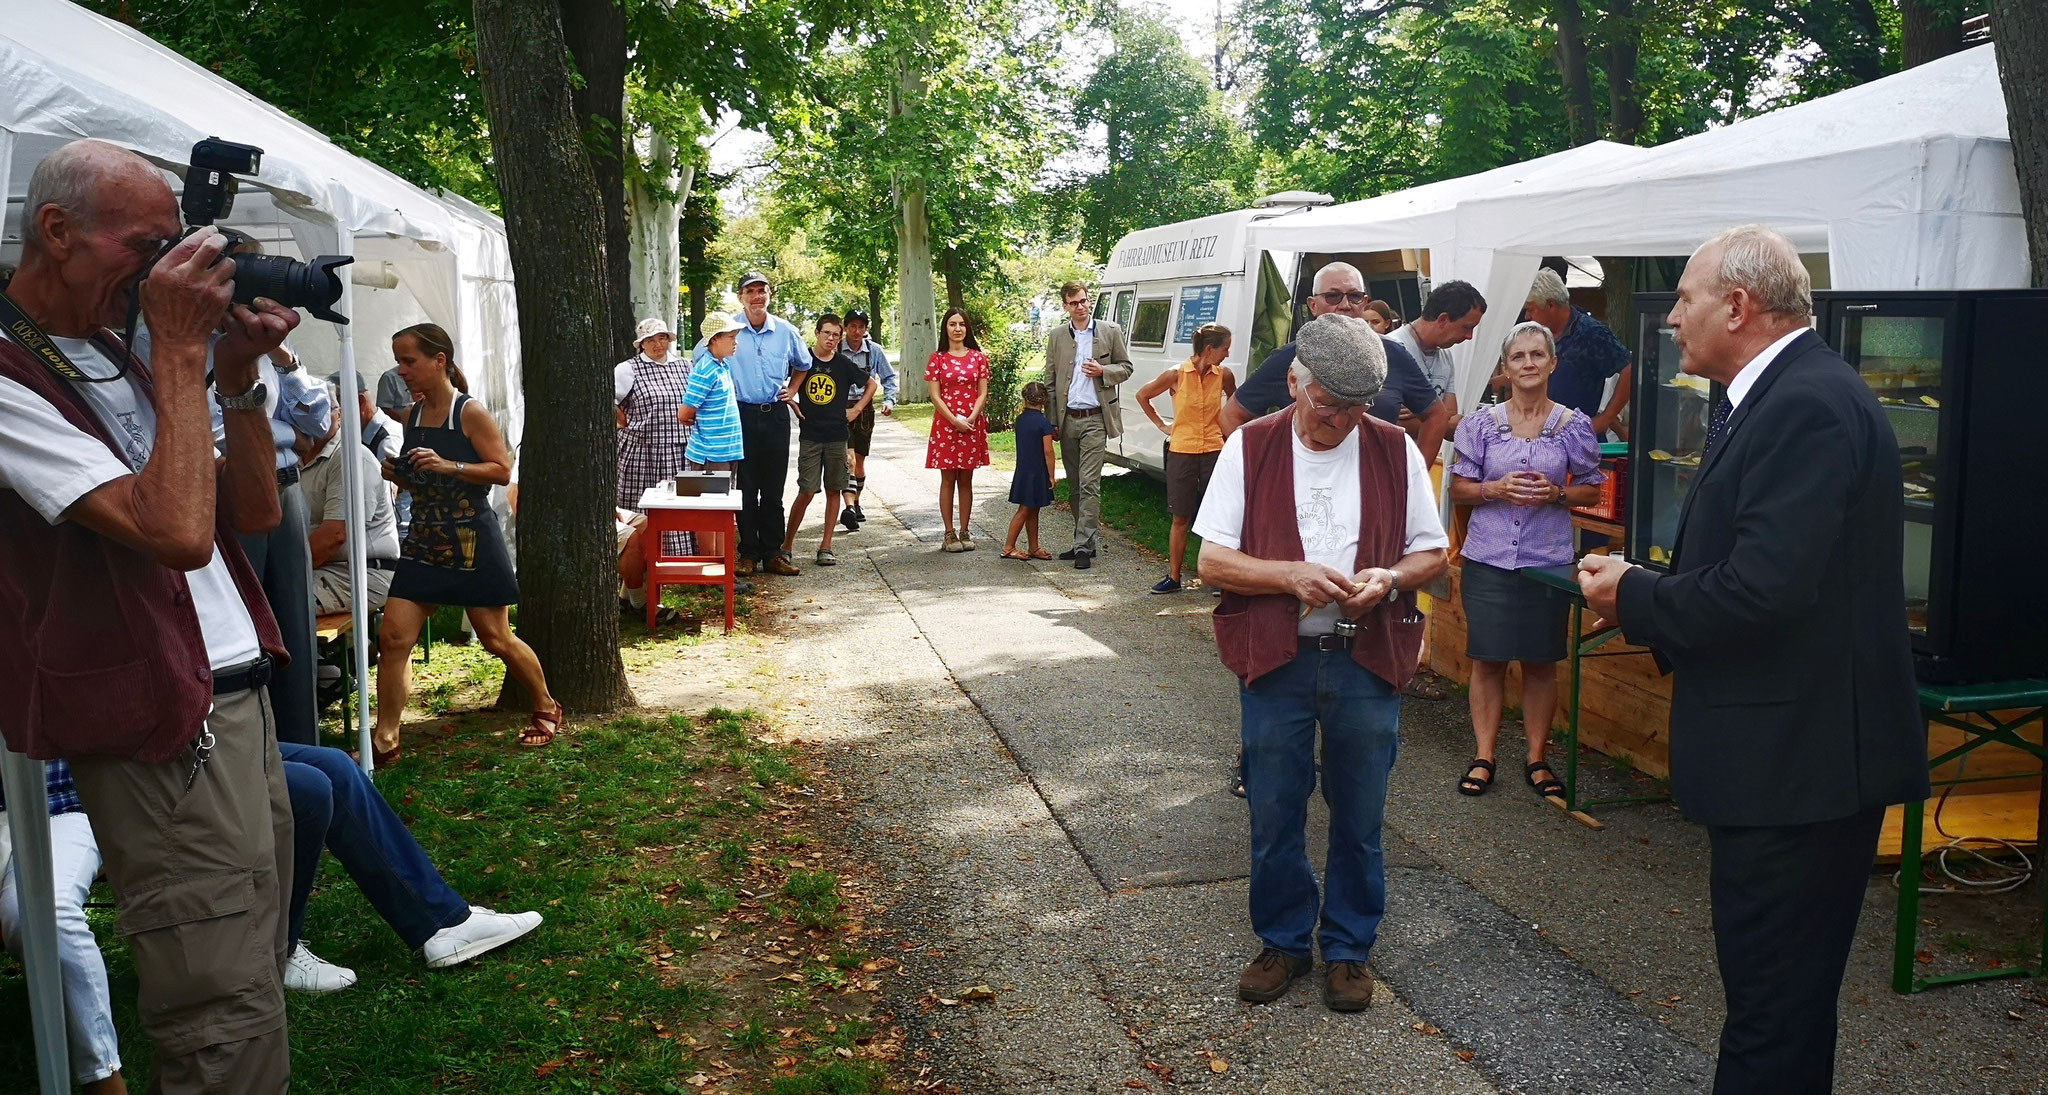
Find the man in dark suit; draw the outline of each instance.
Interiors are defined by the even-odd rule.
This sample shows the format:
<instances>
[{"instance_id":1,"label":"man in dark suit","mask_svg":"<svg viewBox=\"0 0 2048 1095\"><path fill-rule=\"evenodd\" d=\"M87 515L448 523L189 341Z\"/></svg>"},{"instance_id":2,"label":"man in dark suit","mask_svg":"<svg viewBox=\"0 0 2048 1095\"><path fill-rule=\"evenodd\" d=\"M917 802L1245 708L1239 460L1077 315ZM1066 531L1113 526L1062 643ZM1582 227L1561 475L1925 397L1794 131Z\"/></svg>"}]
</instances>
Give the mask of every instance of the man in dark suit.
<instances>
[{"instance_id":1,"label":"man in dark suit","mask_svg":"<svg viewBox=\"0 0 2048 1095\"><path fill-rule=\"evenodd\" d=\"M1710 829L1713 916L1726 1003L1715 1095L1825 1093L1831 1089L1839 991L1886 806L1929 794L1925 726L1918 710L1904 607L1902 547L1903 493L1897 441L1870 388L1810 329L1811 283L1790 242L1766 228L1746 225L1715 236L1690 258L1669 320L1685 372L1710 378L1728 390L1715 409L1700 467L1681 514L1671 573L1662 576L1611 557L1589 556L1580 563L1580 585L1590 607L1654 652L1675 676L1670 738L1674 793L1688 816Z\"/></svg>"}]
</instances>

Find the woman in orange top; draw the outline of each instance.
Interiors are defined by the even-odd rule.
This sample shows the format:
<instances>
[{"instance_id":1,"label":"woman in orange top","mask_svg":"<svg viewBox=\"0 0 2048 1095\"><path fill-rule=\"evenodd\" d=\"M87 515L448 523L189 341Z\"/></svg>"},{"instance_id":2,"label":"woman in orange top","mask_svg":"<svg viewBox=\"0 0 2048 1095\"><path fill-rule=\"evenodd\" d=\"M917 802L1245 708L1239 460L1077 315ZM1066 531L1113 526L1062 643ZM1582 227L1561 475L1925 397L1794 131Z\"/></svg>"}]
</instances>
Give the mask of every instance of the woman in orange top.
<instances>
[{"instance_id":1,"label":"woman in orange top","mask_svg":"<svg viewBox=\"0 0 2048 1095\"><path fill-rule=\"evenodd\" d=\"M1184 558L1190 529L1225 441L1220 419L1223 400L1233 397L1237 388L1233 373L1221 364L1231 348L1232 334L1228 328L1212 323L1199 327L1192 337L1193 356L1183 364L1165 371L1137 392L1139 406L1168 439L1165 461L1168 490L1168 505L1172 518L1168 575L1150 589L1154 595L1181 592ZM1151 401L1159 395L1171 392L1173 400L1173 420L1163 420Z\"/></svg>"}]
</instances>

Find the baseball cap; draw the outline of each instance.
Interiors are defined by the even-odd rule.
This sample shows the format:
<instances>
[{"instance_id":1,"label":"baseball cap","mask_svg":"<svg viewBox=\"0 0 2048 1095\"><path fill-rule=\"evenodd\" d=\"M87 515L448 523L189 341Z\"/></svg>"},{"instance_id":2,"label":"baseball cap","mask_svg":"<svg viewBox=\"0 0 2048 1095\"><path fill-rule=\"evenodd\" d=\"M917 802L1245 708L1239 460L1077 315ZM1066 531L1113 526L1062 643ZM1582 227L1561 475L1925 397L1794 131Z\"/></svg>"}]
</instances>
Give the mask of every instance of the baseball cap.
<instances>
[{"instance_id":1,"label":"baseball cap","mask_svg":"<svg viewBox=\"0 0 2048 1095\"><path fill-rule=\"evenodd\" d=\"M769 278L763 273L759 271L749 271L741 278L736 287L736 291L742 291L751 285L758 284L765 286L770 284Z\"/></svg>"}]
</instances>

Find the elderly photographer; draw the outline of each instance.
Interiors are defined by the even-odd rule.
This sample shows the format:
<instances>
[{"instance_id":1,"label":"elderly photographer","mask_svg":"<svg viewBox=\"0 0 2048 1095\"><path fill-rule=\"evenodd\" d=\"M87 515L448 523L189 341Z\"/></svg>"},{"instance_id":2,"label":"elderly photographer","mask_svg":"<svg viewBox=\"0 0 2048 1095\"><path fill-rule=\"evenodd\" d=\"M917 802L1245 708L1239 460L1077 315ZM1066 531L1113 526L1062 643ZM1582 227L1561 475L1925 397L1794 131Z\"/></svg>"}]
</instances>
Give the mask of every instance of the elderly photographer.
<instances>
[{"instance_id":1,"label":"elderly photographer","mask_svg":"<svg viewBox=\"0 0 2048 1095\"><path fill-rule=\"evenodd\" d=\"M1401 686L1416 670L1423 620L1399 599L1443 571L1447 546L1422 453L1400 428L1368 416L1388 372L1383 340L1362 320L1327 313L1301 328L1287 376L1292 409L1251 422L1228 438L1193 529L1204 541L1197 565L1202 579L1225 590L1214 619L1221 659L1241 681L1241 729L1252 848L1249 913L1264 948L1239 978L1239 996L1250 1003L1277 1000L1309 969L1320 909L1326 1004L1335 1011L1360 1011L1372 1001L1373 981L1365 966L1386 906L1382 828L1389 774L1397 752ZM1329 849L1321 896L1305 842L1307 800L1316 783L1317 729L1321 728L1322 787L1330 812Z\"/></svg>"},{"instance_id":2,"label":"elderly photographer","mask_svg":"<svg viewBox=\"0 0 2048 1095\"><path fill-rule=\"evenodd\" d=\"M232 305L234 262L223 257L226 237L209 227L181 239L178 204L158 168L104 141L78 141L48 155L33 172L24 209L24 255L0 313L0 656L20 701L0 706L0 727L10 747L43 759L70 758L81 801L92 818L137 972L142 1025L157 1044L153 1085L163 1092L284 1092L290 1073L280 972L286 956L283 909L291 875L291 814L265 686L285 648L236 533L266 533L280 522L274 452L256 360L281 343L299 317L274 301ZM209 340L226 324L214 346L215 386L225 411L225 461L216 469L206 375ZM132 291L152 337L148 362L130 353L108 330L125 324Z\"/></svg>"}]
</instances>

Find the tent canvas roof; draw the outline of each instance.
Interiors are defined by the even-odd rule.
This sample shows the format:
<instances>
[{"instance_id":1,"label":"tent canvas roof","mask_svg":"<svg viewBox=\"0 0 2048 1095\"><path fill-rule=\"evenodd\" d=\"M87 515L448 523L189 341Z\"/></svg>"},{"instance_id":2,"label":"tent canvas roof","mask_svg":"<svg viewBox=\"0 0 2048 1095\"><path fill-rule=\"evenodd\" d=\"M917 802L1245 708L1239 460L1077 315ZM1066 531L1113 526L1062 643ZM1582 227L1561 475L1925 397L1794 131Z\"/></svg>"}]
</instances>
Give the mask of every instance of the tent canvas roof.
<instances>
[{"instance_id":1,"label":"tent canvas roof","mask_svg":"<svg viewBox=\"0 0 2048 1095\"><path fill-rule=\"evenodd\" d=\"M1253 229L1256 245L1267 249L1323 252L1372 250L1427 246L1449 239L1454 231L1458 203L1519 186L1533 185L1631 161L1647 154L1647 150L1600 140L1533 160L1259 223Z\"/></svg>"},{"instance_id":2,"label":"tent canvas roof","mask_svg":"<svg viewBox=\"0 0 2048 1095\"><path fill-rule=\"evenodd\" d=\"M1986 44L1889 77L1647 150L1645 155L1505 194L1477 195L1461 206L1457 234L1460 244L1541 253L1684 255L1723 227L1763 221L1786 233L1807 250L1829 250L1833 225L1928 213L1967 218L2018 218L2019 206L2003 99L1991 46Z\"/></svg>"}]
</instances>

